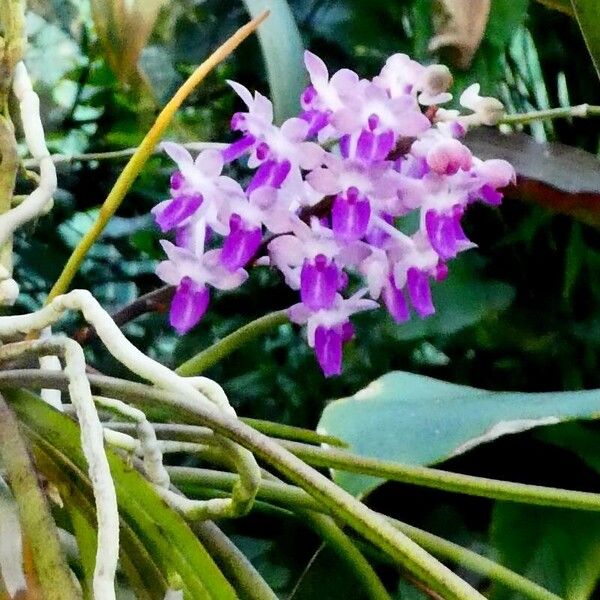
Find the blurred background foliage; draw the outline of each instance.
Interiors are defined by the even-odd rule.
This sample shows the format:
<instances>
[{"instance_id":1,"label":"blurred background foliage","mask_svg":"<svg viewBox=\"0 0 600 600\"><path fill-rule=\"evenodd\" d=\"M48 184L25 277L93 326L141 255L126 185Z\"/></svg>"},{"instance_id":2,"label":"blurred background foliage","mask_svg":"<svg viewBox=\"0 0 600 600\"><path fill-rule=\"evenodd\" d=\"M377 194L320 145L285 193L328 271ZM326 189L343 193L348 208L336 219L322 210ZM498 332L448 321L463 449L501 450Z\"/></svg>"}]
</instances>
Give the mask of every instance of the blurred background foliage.
<instances>
[{"instance_id":1,"label":"blurred background foliage","mask_svg":"<svg viewBox=\"0 0 600 600\"><path fill-rule=\"evenodd\" d=\"M435 288L437 315L398 327L382 311L357 318L357 338L346 348L343 377L325 381L299 331L289 324L241 350L206 373L223 384L239 414L314 428L327 400L352 394L380 375L399 369L492 390L548 391L600 388L600 237L596 227L541 202L531 203L517 188L500 208L474 206L466 216L467 234L480 246L452 263L448 280ZM29 2L27 62L42 102L51 151L60 153L103 152L137 145L162 105L203 58L248 18L243 2L207 0L148 2L144 10L159 10L155 27L140 27L141 44L128 39L131 30L122 30L123 51L110 53L96 12L102 1L56 0ZM456 92L477 81L486 93L500 97L510 113L583 103L600 104L600 85L575 19L528 0L493 0L483 39L468 70L453 68ZM370 497L374 507L501 559L561 594L566 594L564 561L577 571L575 546L587 562L600 545L600 517L496 505L490 502L388 483ZM405 52L422 61L434 60L427 47L433 35L434 0L291 0L289 4L304 46L319 54L333 70L346 66L371 77L392 52ZM149 210L166 196L170 164L157 155L148 164L123 205L86 260L74 285L90 289L108 310L116 310L161 284L153 273L161 253ZM20 310L38 307L117 177L122 161L65 162L59 166L59 189L53 211L16 237L16 279L21 282ZM587 424L575 432L557 428L503 438L445 463L444 468L518 481L598 490L598 465L571 452L588 435L600 445L597 428ZM246 286L232 293L216 294L209 313L196 329L184 337L175 336L163 313L148 314L124 326L128 336L140 348L171 367L252 319L296 301L279 279L264 268L256 268ZM343 565L326 552L307 567L319 543L294 524L264 517L229 525L230 533L280 594L288 593L299 581L294 598L315 598L313 585L326 571L332 599L357 597L344 591ZM230 78L268 94L269 86L258 40L252 39L211 75L180 112L168 138L183 141L228 141L229 117L240 105L225 82ZM598 154L600 137L597 121L577 119L534 124L524 130L542 143L558 142ZM89 364L110 375L121 372L97 344L88 345ZM582 181L598 175L575 159L570 167ZM140 61L124 76L125 50ZM583 586L567 597L589 597L590 585ZM415 591L401 586L397 597L414 598ZM588 197L600 204L600 185ZM82 325L75 319L66 325L72 332ZM590 567L591 590L599 569ZM24 178L19 187L31 189Z\"/></svg>"}]
</instances>

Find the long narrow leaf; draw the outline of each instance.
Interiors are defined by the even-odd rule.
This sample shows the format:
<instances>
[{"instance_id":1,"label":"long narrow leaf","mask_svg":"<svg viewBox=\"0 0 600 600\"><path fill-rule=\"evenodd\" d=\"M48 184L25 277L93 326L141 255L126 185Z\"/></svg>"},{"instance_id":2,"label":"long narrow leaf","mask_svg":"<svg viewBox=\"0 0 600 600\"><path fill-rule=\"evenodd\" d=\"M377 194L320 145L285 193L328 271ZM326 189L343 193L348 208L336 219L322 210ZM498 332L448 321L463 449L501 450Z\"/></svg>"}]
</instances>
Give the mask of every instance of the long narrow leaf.
<instances>
[{"instance_id":1,"label":"long narrow leaf","mask_svg":"<svg viewBox=\"0 0 600 600\"><path fill-rule=\"evenodd\" d=\"M600 2L597 0L571 0L572 7L586 42L589 51L600 78Z\"/></svg>"},{"instance_id":2,"label":"long narrow leaf","mask_svg":"<svg viewBox=\"0 0 600 600\"><path fill-rule=\"evenodd\" d=\"M280 122L297 114L300 107L299 98L306 84L307 79L303 64L303 45L299 31L289 6L286 0L244 0L247 9L253 19L266 10L270 11L269 18L263 23L258 31L258 35L264 57L270 89L270 93L274 106L275 121Z\"/></svg>"},{"instance_id":3,"label":"long narrow leaf","mask_svg":"<svg viewBox=\"0 0 600 600\"><path fill-rule=\"evenodd\" d=\"M147 481L115 454L109 451L108 458L116 488L122 522L135 534L168 581L176 573L189 597L225 600L236 598L235 593L204 548L179 514L166 506ZM74 478L79 489L89 490L90 484L85 474L87 470L85 459L81 450L77 425L67 417L55 411L32 394L23 390L7 392L6 396L23 424L34 445L36 451L46 455L47 459L40 468L52 461ZM150 596L156 596L153 589Z\"/></svg>"}]
</instances>

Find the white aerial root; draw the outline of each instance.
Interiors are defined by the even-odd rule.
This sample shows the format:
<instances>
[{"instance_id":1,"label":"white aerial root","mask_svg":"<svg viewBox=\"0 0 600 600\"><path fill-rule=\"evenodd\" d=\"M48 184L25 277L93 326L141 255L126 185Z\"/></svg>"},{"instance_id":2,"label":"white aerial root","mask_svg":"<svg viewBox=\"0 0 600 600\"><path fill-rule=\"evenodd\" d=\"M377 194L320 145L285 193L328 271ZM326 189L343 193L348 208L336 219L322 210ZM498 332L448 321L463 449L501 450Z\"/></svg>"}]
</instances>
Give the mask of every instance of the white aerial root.
<instances>
[{"instance_id":1,"label":"white aerial root","mask_svg":"<svg viewBox=\"0 0 600 600\"><path fill-rule=\"evenodd\" d=\"M160 487L168 488L170 484L170 477L163 464L163 453L155 431L143 411L129 405L117 399L94 396L96 404L135 422L139 441L132 449L136 454L140 454L143 460L145 474L151 482ZM120 432L105 429L105 436L108 442L115 435L122 436L127 435ZM117 443L118 436L113 440ZM131 436L126 436L132 440Z\"/></svg>"},{"instance_id":2,"label":"white aerial root","mask_svg":"<svg viewBox=\"0 0 600 600\"><path fill-rule=\"evenodd\" d=\"M22 61L15 66L13 82L13 90L19 104L21 120L27 146L33 158L39 163L40 173L38 187L19 204L0 216L0 248L10 242L13 232L25 223L45 213L57 188L56 170L45 141L43 126L41 122L39 96L34 92L26 67ZM13 305L18 296L19 286L5 268L0 274L0 304L5 305ZM61 404L61 396L59 390L42 390L42 398L57 409ZM57 358L49 356L40 358L40 367L60 371L60 364ZM51 335L49 330L45 336Z\"/></svg>"},{"instance_id":3,"label":"white aerial root","mask_svg":"<svg viewBox=\"0 0 600 600\"><path fill-rule=\"evenodd\" d=\"M234 414L221 387L216 383L204 378L194 378L190 381L178 375L163 365L146 356L129 342L108 314L87 290L74 290L66 294L54 298L49 305L29 315L0 317L0 338L18 333L25 333L35 330L39 330L56 322L66 310L79 310L88 324L92 325L107 349L115 358L133 372L161 388L181 394L180 402L182 406L188 405L192 409L199 402L214 410L227 410L230 414ZM239 473L239 479L235 487L231 498L224 501L208 500L197 503L194 508L194 517L199 518L217 518L245 514L250 508L254 500L261 478L260 470L252 453L224 437L215 436L222 448L231 459ZM163 488L165 497L169 500L170 493Z\"/></svg>"},{"instance_id":4,"label":"white aerial root","mask_svg":"<svg viewBox=\"0 0 600 600\"><path fill-rule=\"evenodd\" d=\"M0 572L6 591L12 599L20 592L26 594L27 586L23 565L22 534L19 519L18 509L9 488L4 479L0 478Z\"/></svg>"},{"instance_id":5,"label":"white aerial root","mask_svg":"<svg viewBox=\"0 0 600 600\"><path fill-rule=\"evenodd\" d=\"M65 364L64 371L69 383L68 388L71 400L76 410L81 432L81 440L83 452L88 464L88 471L92 485L96 505L98 532L98 539L93 583L94 597L100 600L115 600L114 580L118 561L119 543L119 520L116 494L104 448L104 435L102 426L93 401L90 385L86 375L85 357L81 346L75 341L63 336L56 336L47 340L39 340L18 342L0 347L0 360L9 360L26 353L44 355L50 352L62 354ZM15 317L1 317L4 322ZM36 315L34 314L16 318L22 319Z\"/></svg>"},{"instance_id":6,"label":"white aerial root","mask_svg":"<svg viewBox=\"0 0 600 600\"><path fill-rule=\"evenodd\" d=\"M17 206L0 216L0 247L7 243L14 231L25 223L35 218L44 212L48 203L52 201L52 197L57 187L56 170L45 142L44 133L39 110L39 99L37 94L33 91L30 79L24 64L20 61L15 68L13 86L13 90L19 103L20 113L27 146L32 156L39 162L40 176L38 187Z\"/></svg>"},{"instance_id":7,"label":"white aerial root","mask_svg":"<svg viewBox=\"0 0 600 600\"><path fill-rule=\"evenodd\" d=\"M63 410L60 390L52 389L42 389L40 395L43 400L61 412ZM47 355L49 356L41 356L39 359L40 368L43 369L60 372L62 368L60 361L57 356ZM45 327L40 333L40 339L49 339L52 335L51 327Z\"/></svg>"}]
</instances>

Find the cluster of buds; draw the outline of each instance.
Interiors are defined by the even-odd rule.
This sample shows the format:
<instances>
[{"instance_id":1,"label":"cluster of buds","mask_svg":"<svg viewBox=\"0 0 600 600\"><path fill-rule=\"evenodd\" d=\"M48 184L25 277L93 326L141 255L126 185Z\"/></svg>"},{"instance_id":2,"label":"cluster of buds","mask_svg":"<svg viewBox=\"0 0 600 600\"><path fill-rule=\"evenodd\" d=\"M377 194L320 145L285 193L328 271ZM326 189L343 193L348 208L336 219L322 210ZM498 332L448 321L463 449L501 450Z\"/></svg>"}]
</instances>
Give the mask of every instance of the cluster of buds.
<instances>
[{"instance_id":1,"label":"cluster of buds","mask_svg":"<svg viewBox=\"0 0 600 600\"><path fill-rule=\"evenodd\" d=\"M452 98L448 91L452 81L448 68L440 65L423 66L402 54L391 55L379 75L368 81L347 68L330 75L322 59L306 51L305 60L311 83L302 94L300 115L275 126L272 105L266 97L235 82L229 82L248 110L234 114L230 125L241 137L223 150L204 150L195 159L181 146L170 142L162 145L177 166L170 183L170 197L152 209L161 231L173 233L172 241L161 242L168 259L160 263L156 271L162 280L177 287L170 310L170 323L182 334L199 322L208 307L210 287L228 291L241 285L248 278L248 265L268 265L281 271L288 286L299 291L300 302L288 310L291 321L307 326L307 338L326 377L341 373L343 344L353 336L351 315L383 305L398 324L410 319L410 306L423 319L434 312L429 283L445 279L448 261L472 246L460 224L468 204L478 200L497 205L503 197L498 190L514 180L513 167L503 160L478 160L460 140L469 126L493 123L503 108L495 99L481 97L476 84L467 89L459 99L469 114L439 108ZM243 157L252 173L245 186L222 173L224 166ZM415 231L400 231L398 219L418 210L419 224Z\"/></svg>"}]
</instances>

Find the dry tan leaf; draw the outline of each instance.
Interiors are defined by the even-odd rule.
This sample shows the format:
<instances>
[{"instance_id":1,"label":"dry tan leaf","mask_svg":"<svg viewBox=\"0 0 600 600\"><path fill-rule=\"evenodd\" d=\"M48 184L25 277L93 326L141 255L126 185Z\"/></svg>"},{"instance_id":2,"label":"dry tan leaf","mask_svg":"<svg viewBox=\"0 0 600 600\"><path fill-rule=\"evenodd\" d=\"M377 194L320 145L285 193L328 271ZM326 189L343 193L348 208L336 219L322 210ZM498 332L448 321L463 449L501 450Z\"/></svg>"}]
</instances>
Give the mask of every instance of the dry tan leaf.
<instances>
[{"instance_id":1,"label":"dry tan leaf","mask_svg":"<svg viewBox=\"0 0 600 600\"><path fill-rule=\"evenodd\" d=\"M429 49L432 53L442 50L448 53L448 58L454 66L466 70L470 65L477 50L483 38L490 11L490 0L435 0L433 15L434 37L430 40Z\"/></svg>"},{"instance_id":2,"label":"dry tan leaf","mask_svg":"<svg viewBox=\"0 0 600 600\"><path fill-rule=\"evenodd\" d=\"M122 84L135 85L143 77L138 66L139 57L148 40L153 29L164 0L91 0L92 15L99 40L111 68Z\"/></svg>"}]
</instances>

